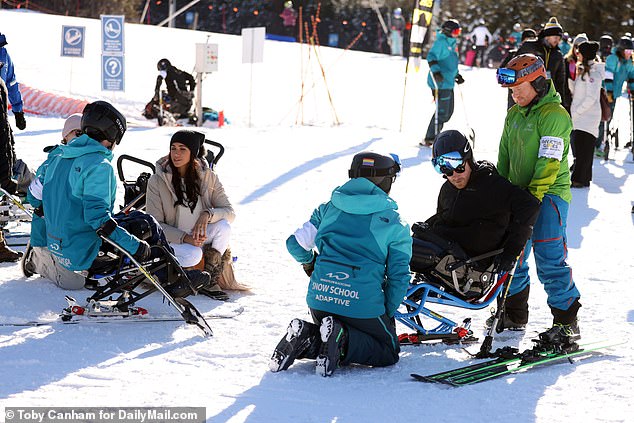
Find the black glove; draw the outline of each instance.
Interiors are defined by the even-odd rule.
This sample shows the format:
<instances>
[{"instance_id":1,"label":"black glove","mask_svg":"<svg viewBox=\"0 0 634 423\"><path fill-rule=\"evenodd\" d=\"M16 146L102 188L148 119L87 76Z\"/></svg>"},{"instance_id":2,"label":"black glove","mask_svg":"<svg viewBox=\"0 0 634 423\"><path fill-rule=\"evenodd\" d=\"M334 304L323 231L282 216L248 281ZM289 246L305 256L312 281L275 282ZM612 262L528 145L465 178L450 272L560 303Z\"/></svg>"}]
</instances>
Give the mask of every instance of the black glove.
<instances>
[{"instance_id":1,"label":"black glove","mask_svg":"<svg viewBox=\"0 0 634 423\"><path fill-rule=\"evenodd\" d=\"M316 262L317 254L313 253L313 258L310 262L306 263L302 263L303 270L304 270L306 274L310 277L312 274L314 270L315 262Z\"/></svg>"},{"instance_id":2,"label":"black glove","mask_svg":"<svg viewBox=\"0 0 634 423\"><path fill-rule=\"evenodd\" d=\"M140 239L139 244L137 251L133 254L133 258L138 261L141 262L147 261L150 257L151 253L151 249L149 245L146 241L141 240Z\"/></svg>"},{"instance_id":3,"label":"black glove","mask_svg":"<svg viewBox=\"0 0 634 423\"><path fill-rule=\"evenodd\" d=\"M464 78L459 74L458 73L455 77L455 81L457 84L461 84L465 82Z\"/></svg>"},{"instance_id":4,"label":"black glove","mask_svg":"<svg viewBox=\"0 0 634 423\"><path fill-rule=\"evenodd\" d=\"M439 82L440 83L444 81L444 78L441 72L435 72L433 73L433 77L438 85Z\"/></svg>"},{"instance_id":5,"label":"black glove","mask_svg":"<svg viewBox=\"0 0 634 423\"><path fill-rule=\"evenodd\" d=\"M507 273L511 271L515 266L516 257L503 253L496 257L494 264L494 271L497 273L505 272Z\"/></svg>"},{"instance_id":6,"label":"black glove","mask_svg":"<svg viewBox=\"0 0 634 423\"><path fill-rule=\"evenodd\" d=\"M21 130L24 130L26 127L26 123L25 119L24 114L23 112L14 112L15 119L16 123L16 127Z\"/></svg>"}]
</instances>

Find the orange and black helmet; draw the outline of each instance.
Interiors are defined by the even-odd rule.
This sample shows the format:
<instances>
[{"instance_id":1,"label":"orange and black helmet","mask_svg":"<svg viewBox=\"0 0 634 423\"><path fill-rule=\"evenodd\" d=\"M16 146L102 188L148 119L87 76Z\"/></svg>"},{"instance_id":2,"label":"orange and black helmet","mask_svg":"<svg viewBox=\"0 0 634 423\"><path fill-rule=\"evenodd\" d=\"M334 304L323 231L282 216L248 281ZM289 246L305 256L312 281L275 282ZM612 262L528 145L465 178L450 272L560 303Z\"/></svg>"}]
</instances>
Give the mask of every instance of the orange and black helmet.
<instances>
[{"instance_id":1,"label":"orange and black helmet","mask_svg":"<svg viewBox=\"0 0 634 423\"><path fill-rule=\"evenodd\" d=\"M542 59L537 56L530 54L523 54L514 58L508 63L506 67L498 69L496 75L498 83L505 87L514 87L526 81L532 82L536 80L540 77L547 78L546 71Z\"/></svg>"}]
</instances>

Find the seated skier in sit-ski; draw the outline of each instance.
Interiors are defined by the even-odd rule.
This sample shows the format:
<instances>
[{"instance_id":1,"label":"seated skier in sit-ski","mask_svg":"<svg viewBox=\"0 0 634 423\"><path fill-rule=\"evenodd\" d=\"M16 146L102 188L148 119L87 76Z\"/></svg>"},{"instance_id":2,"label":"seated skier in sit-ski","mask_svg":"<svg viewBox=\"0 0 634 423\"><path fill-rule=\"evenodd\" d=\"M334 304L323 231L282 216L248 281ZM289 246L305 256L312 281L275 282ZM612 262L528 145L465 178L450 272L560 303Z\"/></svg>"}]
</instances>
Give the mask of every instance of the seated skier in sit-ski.
<instances>
[{"instance_id":1,"label":"seated skier in sit-ski","mask_svg":"<svg viewBox=\"0 0 634 423\"><path fill-rule=\"evenodd\" d=\"M460 294L468 298L482 293L477 285L453 287L451 272L446 272L447 266L456 261L490 255L475 262L472 267L478 270L496 273L508 272L513 269L516 260L530 236L539 211L539 201L528 192L512 184L497 173L494 165L486 161L474 161L472 146L460 131L448 130L438 134L434 142L432 163L436 171L447 180L442 186L438 198L436 214L425 221L413 224L413 255L410 267L412 271L440 277ZM470 275L464 280L478 280Z\"/></svg>"},{"instance_id":2,"label":"seated skier in sit-ski","mask_svg":"<svg viewBox=\"0 0 634 423\"><path fill-rule=\"evenodd\" d=\"M60 266L67 271L80 272L84 275L95 273L96 268L103 269L103 251L112 251L112 247L100 238L104 236L115 242L141 263L145 262L159 254L160 249L153 248L143 239L161 239L168 246L160 227L152 216L139 212L129 216L113 214L116 190L116 180L112 164L113 150L120 142L126 130L126 118L108 102L97 101L87 105L83 111L81 122L81 134L66 145L60 145L50 152L48 158L40 167L29 189L38 218L34 220L31 237L32 246L46 246L52 258L48 266L36 266L37 255L27 254L23 268L32 273L41 272L65 289L82 289L81 280L72 280L72 287L65 284L64 272L59 271ZM192 292L189 288L199 289L209 283L209 273L191 270L170 285L173 296L185 296ZM162 285L167 283L167 273L156 275ZM142 233L131 228L143 228Z\"/></svg>"}]
</instances>

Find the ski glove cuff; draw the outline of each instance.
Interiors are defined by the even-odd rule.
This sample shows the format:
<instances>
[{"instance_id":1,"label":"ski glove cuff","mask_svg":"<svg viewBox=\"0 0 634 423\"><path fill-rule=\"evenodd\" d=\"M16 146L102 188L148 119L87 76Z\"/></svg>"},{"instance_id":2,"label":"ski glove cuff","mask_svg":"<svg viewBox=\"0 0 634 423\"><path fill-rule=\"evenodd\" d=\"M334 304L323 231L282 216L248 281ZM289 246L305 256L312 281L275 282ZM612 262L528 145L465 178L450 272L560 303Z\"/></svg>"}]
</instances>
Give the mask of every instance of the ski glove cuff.
<instances>
[{"instance_id":1,"label":"ski glove cuff","mask_svg":"<svg viewBox=\"0 0 634 423\"><path fill-rule=\"evenodd\" d=\"M515 257L511 257L509 254L502 253L495 259L494 266L494 271L497 273L505 272L507 273L511 271L515 266Z\"/></svg>"},{"instance_id":2,"label":"ski glove cuff","mask_svg":"<svg viewBox=\"0 0 634 423\"><path fill-rule=\"evenodd\" d=\"M137 250L133 256L137 261L142 262L147 261L150 257L151 253L151 249L149 245L146 241L140 240L139 245Z\"/></svg>"},{"instance_id":3,"label":"ski glove cuff","mask_svg":"<svg viewBox=\"0 0 634 423\"><path fill-rule=\"evenodd\" d=\"M313 258L310 262L306 263L302 263L303 270L304 270L306 274L310 277L312 274L314 270L315 262L316 262L317 254L313 252Z\"/></svg>"}]
</instances>

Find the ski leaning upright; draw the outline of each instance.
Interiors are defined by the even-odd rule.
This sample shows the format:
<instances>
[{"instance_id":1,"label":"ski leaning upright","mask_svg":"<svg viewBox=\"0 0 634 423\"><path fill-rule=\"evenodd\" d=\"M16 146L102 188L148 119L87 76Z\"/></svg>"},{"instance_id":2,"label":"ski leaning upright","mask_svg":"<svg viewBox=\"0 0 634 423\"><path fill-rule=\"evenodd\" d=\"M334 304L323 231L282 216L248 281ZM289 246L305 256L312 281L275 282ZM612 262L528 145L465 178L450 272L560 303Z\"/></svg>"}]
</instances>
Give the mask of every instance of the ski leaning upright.
<instances>
[{"instance_id":1,"label":"ski leaning upright","mask_svg":"<svg viewBox=\"0 0 634 423\"><path fill-rule=\"evenodd\" d=\"M623 341L612 342L608 341L599 341L580 345L573 343L563 349L550 347L542 345L538 342L535 346L520 353L517 349L508 347L497 350L494 354L499 356L495 359L431 375L410 374L414 379L421 382L446 384L453 386L460 386L474 384L488 380L526 371L541 365L552 364L566 360L574 364L573 358L577 361L593 356L603 349L623 344Z\"/></svg>"}]
</instances>

